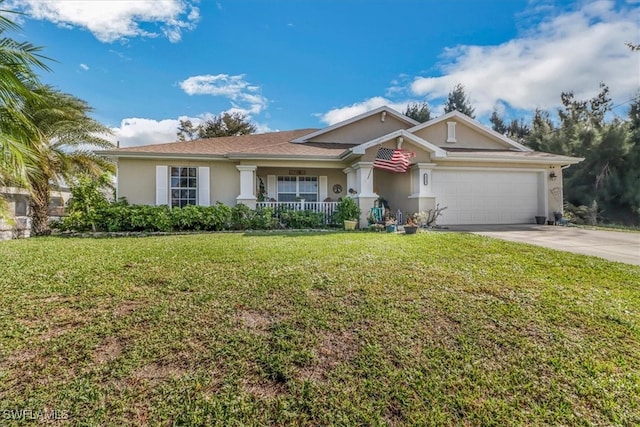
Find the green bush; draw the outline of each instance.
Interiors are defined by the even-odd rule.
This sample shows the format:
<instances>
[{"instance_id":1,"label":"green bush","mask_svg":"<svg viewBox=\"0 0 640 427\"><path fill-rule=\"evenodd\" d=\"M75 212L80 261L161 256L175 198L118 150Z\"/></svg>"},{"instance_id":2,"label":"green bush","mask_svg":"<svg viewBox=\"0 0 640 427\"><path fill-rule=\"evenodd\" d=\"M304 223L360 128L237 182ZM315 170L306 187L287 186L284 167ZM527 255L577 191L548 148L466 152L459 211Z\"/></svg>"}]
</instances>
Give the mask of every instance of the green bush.
<instances>
[{"instance_id":1,"label":"green bush","mask_svg":"<svg viewBox=\"0 0 640 427\"><path fill-rule=\"evenodd\" d=\"M359 220L361 212L360 208L354 199L349 197L344 197L338 204L332 218L332 223L339 226L342 226L345 220Z\"/></svg>"},{"instance_id":2,"label":"green bush","mask_svg":"<svg viewBox=\"0 0 640 427\"><path fill-rule=\"evenodd\" d=\"M212 206L203 206L189 205L182 208L171 208L167 206L129 205L125 199L92 209L90 213L78 210L72 212L54 226L61 231L77 231L138 232L205 231L240 230L254 229L259 230L269 230L283 227L296 229L307 228L319 228L323 226L323 214L310 211L278 210L277 212L272 208L263 208L255 211L243 204L230 207L219 202Z\"/></svg>"},{"instance_id":3,"label":"green bush","mask_svg":"<svg viewBox=\"0 0 640 427\"><path fill-rule=\"evenodd\" d=\"M279 226L280 222L278 218L274 209L268 207L266 208L257 209L253 217L252 221L251 228L255 229L266 230L271 230L276 228Z\"/></svg>"},{"instance_id":4,"label":"green bush","mask_svg":"<svg viewBox=\"0 0 640 427\"><path fill-rule=\"evenodd\" d=\"M238 204L231 208L231 215L230 228L233 230L245 230L250 228L253 222L253 218L255 214L249 207L243 204Z\"/></svg>"},{"instance_id":5,"label":"green bush","mask_svg":"<svg viewBox=\"0 0 640 427\"><path fill-rule=\"evenodd\" d=\"M287 228L297 229L308 228L321 228L323 225L323 214L307 210L302 211L290 210L285 210L280 212L280 219L283 225Z\"/></svg>"}]
</instances>

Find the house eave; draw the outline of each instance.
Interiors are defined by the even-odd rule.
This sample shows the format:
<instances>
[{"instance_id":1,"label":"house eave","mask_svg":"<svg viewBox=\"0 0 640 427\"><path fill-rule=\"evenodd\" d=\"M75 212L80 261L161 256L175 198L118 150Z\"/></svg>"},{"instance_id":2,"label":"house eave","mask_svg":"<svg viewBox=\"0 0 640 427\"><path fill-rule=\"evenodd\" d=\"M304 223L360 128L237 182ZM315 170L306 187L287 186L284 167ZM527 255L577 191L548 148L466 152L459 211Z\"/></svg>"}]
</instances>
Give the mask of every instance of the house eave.
<instances>
[{"instance_id":1,"label":"house eave","mask_svg":"<svg viewBox=\"0 0 640 427\"><path fill-rule=\"evenodd\" d=\"M262 154L258 155L254 154L236 153L231 153L225 157L231 160L278 160L287 161L285 160L319 161L324 162L337 161L341 160L340 156L330 155L323 156L297 155L267 154Z\"/></svg>"},{"instance_id":2,"label":"house eave","mask_svg":"<svg viewBox=\"0 0 640 427\"><path fill-rule=\"evenodd\" d=\"M522 164L527 163L543 164L548 165L571 165L576 164L584 160L584 158L566 157L537 158L525 157L502 157L477 155L471 156L448 152L446 158L436 159L440 162L467 162L490 163L518 163Z\"/></svg>"},{"instance_id":3,"label":"house eave","mask_svg":"<svg viewBox=\"0 0 640 427\"><path fill-rule=\"evenodd\" d=\"M193 153L189 154L165 153L130 152L115 152L105 151L99 152L99 151L95 153L109 158L115 159L122 158L156 159L165 159L169 158L183 160L226 160L226 156L222 155L208 154L197 154Z\"/></svg>"}]
</instances>

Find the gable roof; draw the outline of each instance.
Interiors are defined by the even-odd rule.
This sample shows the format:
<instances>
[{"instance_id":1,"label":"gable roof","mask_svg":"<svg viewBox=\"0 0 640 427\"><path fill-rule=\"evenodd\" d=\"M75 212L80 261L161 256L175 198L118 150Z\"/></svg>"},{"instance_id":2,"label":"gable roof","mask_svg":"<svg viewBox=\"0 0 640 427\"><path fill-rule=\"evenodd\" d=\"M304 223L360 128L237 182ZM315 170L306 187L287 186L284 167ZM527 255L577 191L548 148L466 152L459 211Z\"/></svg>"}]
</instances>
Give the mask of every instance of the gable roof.
<instances>
[{"instance_id":1,"label":"gable roof","mask_svg":"<svg viewBox=\"0 0 640 427\"><path fill-rule=\"evenodd\" d=\"M307 141L316 137L361 120L383 112L409 125L415 126L420 123L406 116L387 106L382 106L343 121L322 129L317 130L314 132L294 139L290 142L297 143L306 143Z\"/></svg>"},{"instance_id":2,"label":"gable roof","mask_svg":"<svg viewBox=\"0 0 640 427\"><path fill-rule=\"evenodd\" d=\"M244 157L254 155L260 156L315 157L333 157L338 158L345 149L353 147L355 144L336 144L318 143L292 144L291 140L314 131L316 129L301 129L298 130L224 137L207 138L189 141L122 148L96 152L100 154L114 157L177 156L182 157L186 156L201 157Z\"/></svg>"},{"instance_id":3,"label":"gable roof","mask_svg":"<svg viewBox=\"0 0 640 427\"><path fill-rule=\"evenodd\" d=\"M401 137L423 148L433 154L435 158L443 158L447 156L446 150L436 146L421 138L405 130L398 130L362 144L355 146L350 150L355 154L364 154L366 149L383 143L396 138Z\"/></svg>"},{"instance_id":4,"label":"gable roof","mask_svg":"<svg viewBox=\"0 0 640 427\"><path fill-rule=\"evenodd\" d=\"M218 137L178 142L96 151L96 154L114 158L163 158L186 159L261 159L338 161L343 162L348 161L364 154L367 149L400 137L431 153L433 158L444 161L509 162L529 162L551 164L573 164L583 160L579 158L536 152L484 126L478 122L456 111L435 119L421 124L387 107L381 107L324 129L308 129L224 137ZM504 144L505 149L483 149L448 147L439 147L413 133L452 118L464 123L476 130ZM408 129L399 129L364 142L352 143L310 142L310 138L383 112L415 125Z\"/></svg>"},{"instance_id":5,"label":"gable roof","mask_svg":"<svg viewBox=\"0 0 640 427\"><path fill-rule=\"evenodd\" d=\"M512 147L519 151L529 152L533 150L485 126L479 122L473 119L468 116L457 111L452 111L442 116L417 125L407 130L412 133L450 119L454 118L460 121L494 139L496 139L508 146Z\"/></svg>"}]
</instances>

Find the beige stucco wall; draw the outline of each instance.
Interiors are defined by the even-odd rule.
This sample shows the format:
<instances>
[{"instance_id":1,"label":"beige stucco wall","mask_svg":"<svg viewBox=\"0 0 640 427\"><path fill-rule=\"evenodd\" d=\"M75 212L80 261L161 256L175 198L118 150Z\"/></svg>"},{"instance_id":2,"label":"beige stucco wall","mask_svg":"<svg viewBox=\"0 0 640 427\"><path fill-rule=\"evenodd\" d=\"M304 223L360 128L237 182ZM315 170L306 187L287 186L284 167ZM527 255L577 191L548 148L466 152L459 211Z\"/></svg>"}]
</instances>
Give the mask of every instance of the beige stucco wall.
<instances>
[{"instance_id":1,"label":"beige stucco wall","mask_svg":"<svg viewBox=\"0 0 640 427\"><path fill-rule=\"evenodd\" d=\"M358 143L362 143L376 138L400 129L407 129L412 126L405 123L386 113L384 121L381 121L381 114L374 115L318 136L318 137L309 140L315 142Z\"/></svg>"},{"instance_id":2,"label":"beige stucco wall","mask_svg":"<svg viewBox=\"0 0 640 427\"><path fill-rule=\"evenodd\" d=\"M378 169L374 169L373 174L373 178L374 192L387 201L391 212L394 213L399 209L403 211L408 210L408 198L411 192L411 183L409 173L405 174L394 173Z\"/></svg>"},{"instance_id":3,"label":"beige stucco wall","mask_svg":"<svg viewBox=\"0 0 640 427\"><path fill-rule=\"evenodd\" d=\"M240 189L240 175L235 162L150 159L120 159L118 163L118 197L126 197L131 204L155 205L155 171L156 165L191 167L208 166L210 170L211 203L220 202L229 205L235 205ZM562 211L562 171L559 166L519 163L486 162L482 164L464 161L440 161L430 158L429 153L405 141L403 147L410 149L414 149L417 155L411 162L434 162L436 167L452 167L470 169L485 168L497 170L502 169L539 171L542 184L540 188L547 200L547 217L551 219L554 211ZM267 163L266 167L258 165L256 175L261 176L267 186L266 176L271 175L289 175L291 170L303 170L306 176L327 176L327 195L335 200L345 196L347 192L347 178L342 169L347 165L332 164L330 168L324 167L329 165L315 163L283 162L277 166ZM400 208L405 213L423 210L425 201L411 198L411 174L397 174L377 169L372 169L374 192L388 201L393 212ZM373 161L378 146L369 148L361 161ZM342 185L342 192L338 194L333 193L332 188L336 183ZM382 145L391 148L395 148L395 140ZM557 177L554 181L549 178L549 173L553 170Z\"/></svg>"},{"instance_id":4,"label":"beige stucco wall","mask_svg":"<svg viewBox=\"0 0 640 427\"><path fill-rule=\"evenodd\" d=\"M181 167L210 167L210 199L211 205L219 201L228 205L235 205L240 189L240 183L239 172L236 168L234 163L215 161L205 161L158 159L135 159L119 158L118 165L117 197L125 197L132 204L155 205L156 171L156 165L163 165Z\"/></svg>"},{"instance_id":5,"label":"beige stucco wall","mask_svg":"<svg viewBox=\"0 0 640 427\"><path fill-rule=\"evenodd\" d=\"M508 148L506 144L481 133L458 120L453 119L447 120L417 131L414 134L437 146L445 148L455 148L496 149L503 149ZM456 122L456 143L447 143L447 122Z\"/></svg>"}]
</instances>

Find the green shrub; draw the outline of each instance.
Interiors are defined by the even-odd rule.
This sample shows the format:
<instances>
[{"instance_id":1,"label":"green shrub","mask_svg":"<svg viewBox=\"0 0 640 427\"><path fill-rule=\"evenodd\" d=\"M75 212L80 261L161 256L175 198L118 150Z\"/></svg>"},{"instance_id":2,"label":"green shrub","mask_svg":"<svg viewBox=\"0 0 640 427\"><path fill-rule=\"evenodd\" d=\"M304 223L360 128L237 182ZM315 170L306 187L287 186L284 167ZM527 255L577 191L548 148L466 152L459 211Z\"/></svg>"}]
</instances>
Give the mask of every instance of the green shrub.
<instances>
[{"instance_id":1,"label":"green shrub","mask_svg":"<svg viewBox=\"0 0 640 427\"><path fill-rule=\"evenodd\" d=\"M278 227L280 222L278 218L274 209L269 207L265 208L257 209L253 217L252 221L251 228L255 229L268 230L274 229Z\"/></svg>"},{"instance_id":2,"label":"green shrub","mask_svg":"<svg viewBox=\"0 0 640 427\"><path fill-rule=\"evenodd\" d=\"M280 220L286 228L298 229L307 228L321 228L324 224L324 218L323 214L307 210L302 211L292 210L285 210L280 212Z\"/></svg>"},{"instance_id":3,"label":"green shrub","mask_svg":"<svg viewBox=\"0 0 640 427\"><path fill-rule=\"evenodd\" d=\"M344 197L338 204L332 218L332 223L341 226L345 220L359 220L361 212L360 208L354 199L349 197Z\"/></svg>"},{"instance_id":4,"label":"green shrub","mask_svg":"<svg viewBox=\"0 0 640 427\"><path fill-rule=\"evenodd\" d=\"M189 205L182 208L171 208L167 206L129 205L125 199L93 209L90 215L83 211L74 211L55 225L60 231L78 231L139 232L202 231L243 230L249 229L264 230L276 229L282 226L295 229L310 228L321 228L324 224L324 214L309 211L299 211L283 209L277 211L272 208L263 208L255 211L243 204L230 207L219 202L212 206L203 206Z\"/></svg>"},{"instance_id":5,"label":"green shrub","mask_svg":"<svg viewBox=\"0 0 640 427\"><path fill-rule=\"evenodd\" d=\"M253 218L255 214L249 207L243 204L238 204L231 208L231 215L230 228L234 230L245 230L250 228L253 222Z\"/></svg>"}]
</instances>

